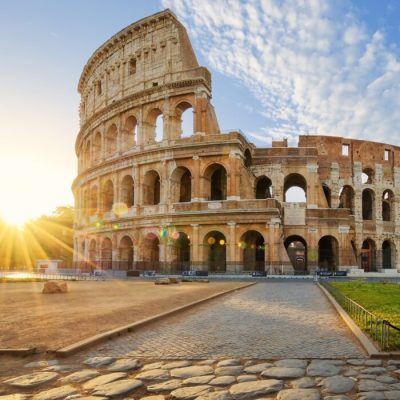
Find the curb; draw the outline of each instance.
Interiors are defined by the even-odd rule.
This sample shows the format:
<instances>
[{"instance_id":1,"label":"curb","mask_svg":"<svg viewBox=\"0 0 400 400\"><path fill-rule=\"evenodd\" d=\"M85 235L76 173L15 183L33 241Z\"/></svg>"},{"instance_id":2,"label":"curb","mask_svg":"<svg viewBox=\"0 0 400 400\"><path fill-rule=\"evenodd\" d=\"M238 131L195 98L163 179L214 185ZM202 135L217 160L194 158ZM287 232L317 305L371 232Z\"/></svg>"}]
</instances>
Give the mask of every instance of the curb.
<instances>
[{"instance_id":1,"label":"curb","mask_svg":"<svg viewBox=\"0 0 400 400\"><path fill-rule=\"evenodd\" d=\"M37 353L37 349L35 348L16 348L14 349L0 349L0 355L4 355L19 356L23 357L25 356L32 355Z\"/></svg>"},{"instance_id":2,"label":"curb","mask_svg":"<svg viewBox=\"0 0 400 400\"><path fill-rule=\"evenodd\" d=\"M117 337L124 333L133 331L137 328L142 327L148 324L185 310L189 309L198 305L238 290L247 288L256 284L256 282L252 282L252 283L239 287L227 290L227 291L217 293L205 298L193 302L156 315L130 324L119 327L97 335L92 336L88 338L75 343L57 350L49 350L48 353L52 353L58 357L67 357L96 343Z\"/></svg>"},{"instance_id":3,"label":"curb","mask_svg":"<svg viewBox=\"0 0 400 400\"><path fill-rule=\"evenodd\" d=\"M382 353L380 351L366 334L357 326L353 320L334 298L327 290L318 283L317 284L318 286L333 306L339 315L359 342L370 358L379 358L386 355Z\"/></svg>"}]
</instances>

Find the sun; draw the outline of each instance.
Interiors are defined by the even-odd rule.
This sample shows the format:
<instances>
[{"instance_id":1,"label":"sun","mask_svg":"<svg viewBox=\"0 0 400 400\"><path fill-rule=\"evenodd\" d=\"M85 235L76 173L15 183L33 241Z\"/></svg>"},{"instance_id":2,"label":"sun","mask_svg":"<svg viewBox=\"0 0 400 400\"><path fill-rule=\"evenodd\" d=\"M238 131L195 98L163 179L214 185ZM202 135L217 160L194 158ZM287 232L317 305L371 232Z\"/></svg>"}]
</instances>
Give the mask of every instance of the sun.
<instances>
[{"instance_id":1,"label":"sun","mask_svg":"<svg viewBox=\"0 0 400 400\"><path fill-rule=\"evenodd\" d=\"M29 218L21 213L9 213L1 215L1 219L8 225L15 227L18 229L23 229L26 224L29 220Z\"/></svg>"}]
</instances>

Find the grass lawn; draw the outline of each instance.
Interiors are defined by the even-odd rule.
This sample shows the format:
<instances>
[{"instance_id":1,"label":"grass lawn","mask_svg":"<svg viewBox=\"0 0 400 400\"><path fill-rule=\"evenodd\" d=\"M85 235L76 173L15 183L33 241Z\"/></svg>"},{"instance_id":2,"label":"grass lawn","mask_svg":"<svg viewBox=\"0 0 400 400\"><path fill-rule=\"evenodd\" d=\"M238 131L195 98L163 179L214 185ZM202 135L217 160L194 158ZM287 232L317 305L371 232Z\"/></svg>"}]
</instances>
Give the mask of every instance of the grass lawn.
<instances>
[{"instance_id":1,"label":"grass lawn","mask_svg":"<svg viewBox=\"0 0 400 400\"><path fill-rule=\"evenodd\" d=\"M381 318L387 320L392 324L400 328L400 284L387 283L383 282L354 282L329 282L332 286L340 290L343 294L356 302L372 313ZM400 348L400 340L396 339L396 347Z\"/></svg>"}]
</instances>

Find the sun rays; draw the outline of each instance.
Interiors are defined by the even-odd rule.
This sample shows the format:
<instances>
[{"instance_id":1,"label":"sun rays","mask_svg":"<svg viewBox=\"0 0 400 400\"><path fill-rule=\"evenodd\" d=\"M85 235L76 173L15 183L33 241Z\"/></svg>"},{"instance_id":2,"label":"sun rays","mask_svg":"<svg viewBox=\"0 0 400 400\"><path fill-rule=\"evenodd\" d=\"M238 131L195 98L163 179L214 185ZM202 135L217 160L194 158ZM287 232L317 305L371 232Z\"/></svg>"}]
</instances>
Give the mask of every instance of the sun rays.
<instances>
[{"instance_id":1,"label":"sun rays","mask_svg":"<svg viewBox=\"0 0 400 400\"><path fill-rule=\"evenodd\" d=\"M72 263L73 247L73 231L72 227L73 219L73 211L72 207L60 207L50 216L43 216L34 220L27 221L24 225L16 224L10 224L0 219L0 269L16 269L33 270L36 265L36 260L41 259L58 259L69 265Z\"/></svg>"}]
</instances>

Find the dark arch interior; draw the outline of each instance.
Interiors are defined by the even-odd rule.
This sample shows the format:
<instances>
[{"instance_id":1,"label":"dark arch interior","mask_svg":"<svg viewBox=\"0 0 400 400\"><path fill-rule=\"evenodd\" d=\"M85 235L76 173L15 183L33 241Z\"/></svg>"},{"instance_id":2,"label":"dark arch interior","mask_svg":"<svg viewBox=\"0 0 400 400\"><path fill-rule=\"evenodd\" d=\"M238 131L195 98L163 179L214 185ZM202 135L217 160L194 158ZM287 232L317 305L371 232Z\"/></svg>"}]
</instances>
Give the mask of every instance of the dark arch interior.
<instances>
[{"instance_id":1,"label":"dark arch interior","mask_svg":"<svg viewBox=\"0 0 400 400\"><path fill-rule=\"evenodd\" d=\"M131 270L133 267L133 243L131 238L127 236L124 236L121 240L119 248L119 262L118 269L123 270Z\"/></svg>"},{"instance_id":2,"label":"dark arch interior","mask_svg":"<svg viewBox=\"0 0 400 400\"><path fill-rule=\"evenodd\" d=\"M336 271L338 267L339 253L338 255L339 249L338 242L334 237L330 236L324 236L319 240L318 247L318 265L321 270L326 271Z\"/></svg>"},{"instance_id":3,"label":"dark arch interior","mask_svg":"<svg viewBox=\"0 0 400 400\"><path fill-rule=\"evenodd\" d=\"M272 183L270 179L264 176L260 177L257 181L256 188L256 199L264 199L271 198L272 196Z\"/></svg>"},{"instance_id":4,"label":"dark arch interior","mask_svg":"<svg viewBox=\"0 0 400 400\"><path fill-rule=\"evenodd\" d=\"M207 258L210 271L215 272L226 272L226 239L224 235L220 232L216 231L212 231L205 236L204 243L205 248L207 251Z\"/></svg>"},{"instance_id":5,"label":"dark arch interior","mask_svg":"<svg viewBox=\"0 0 400 400\"><path fill-rule=\"evenodd\" d=\"M226 200L227 192L227 175L225 170L222 166L218 166L212 174L211 177L211 200Z\"/></svg>"},{"instance_id":6,"label":"dark arch interior","mask_svg":"<svg viewBox=\"0 0 400 400\"><path fill-rule=\"evenodd\" d=\"M243 267L244 271L265 271L265 245L263 236L259 232L255 231L247 231L243 236L240 242L240 246L243 252Z\"/></svg>"},{"instance_id":7,"label":"dark arch interior","mask_svg":"<svg viewBox=\"0 0 400 400\"><path fill-rule=\"evenodd\" d=\"M325 185L323 185L323 189L326 200L327 200L328 208L331 208L331 191L329 187Z\"/></svg>"},{"instance_id":8,"label":"dark arch interior","mask_svg":"<svg viewBox=\"0 0 400 400\"><path fill-rule=\"evenodd\" d=\"M307 243L302 237L294 235L287 238L284 243L289 258L291 262L295 272L298 274L307 273Z\"/></svg>"},{"instance_id":9,"label":"dark arch interior","mask_svg":"<svg viewBox=\"0 0 400 400\"><path fill-rule=\"evenodd\" d=\"M362 245L361 256L361 268L363 268L365 272L371 272L376 271L376 247L374 241L370 239L365 239Z\"/></svg>"},{"instance_id":10,"label":"dark arch interior","mask_svg":"<svg viewBox=\"0 0 400 400\"><path fill-rule=\"evenodd\" d=\"M372 191L370 190L364 190L362 194L362 212L363 220L373 220L374 214L374 196Z\"/></svg>"}]
</instances>

